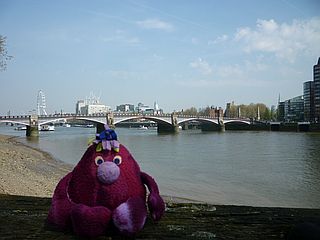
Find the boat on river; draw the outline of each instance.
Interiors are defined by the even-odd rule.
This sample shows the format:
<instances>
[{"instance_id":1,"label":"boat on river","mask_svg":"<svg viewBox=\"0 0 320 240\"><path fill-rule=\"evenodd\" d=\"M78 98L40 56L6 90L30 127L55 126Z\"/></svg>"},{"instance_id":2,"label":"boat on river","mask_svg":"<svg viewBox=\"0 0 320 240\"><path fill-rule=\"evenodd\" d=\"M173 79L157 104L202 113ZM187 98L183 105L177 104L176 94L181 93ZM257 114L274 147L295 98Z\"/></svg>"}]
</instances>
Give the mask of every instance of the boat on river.
<instances>
[{"instance_id":1,"label":"boat on river","mask_svg":"<svg viewBox=\"0 0 320 240\"><path fill-rule=\"evenodd\" d=\"M40 130L41 131L54 131L55 129L54 125L41 125Z\"/></svg>"},{"instance_id":2,"label":"boat on river","mask_svg":"<svg viewBox=\"0 0 320 240\"><path fill-rule=\"evenodd\" d=\"M25 126L19 126L13 129L20 131L23 130L27 130L27 127Z\"/></svg>"}]
</instances>

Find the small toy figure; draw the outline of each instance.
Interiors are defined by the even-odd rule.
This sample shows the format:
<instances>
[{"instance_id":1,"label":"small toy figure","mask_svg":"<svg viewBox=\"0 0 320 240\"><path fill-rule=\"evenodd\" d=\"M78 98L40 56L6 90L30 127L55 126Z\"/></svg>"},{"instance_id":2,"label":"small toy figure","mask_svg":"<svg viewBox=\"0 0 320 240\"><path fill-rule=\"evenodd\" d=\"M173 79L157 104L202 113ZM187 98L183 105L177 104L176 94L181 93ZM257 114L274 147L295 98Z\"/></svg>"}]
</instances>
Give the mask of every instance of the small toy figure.
<instances>
[{"instance_id":1,"label":"small toy figure","mask_svg":"<svg viewBox=\"0 0 320 240\"><path fill-rule=\"evenodd\" d=\"M52 201L47 220L48 224L63 231L67 230L71 230L80 236L95 237L106 234L110 231L115 230L124 235L133 235L142 229L145 223L147 215L147 204L153 220L156 221L160 220L165 210L165 204L159 193L158 187L154 179L146 173L140 171L139 166L127 149L118 142L116 133L105 124L105 130L96 136L96 140L88 148L79 162L74 169L59 182L55 190ZM146 191L145 184L150 192L146 204Z\"/></svg>"}]
</instances>

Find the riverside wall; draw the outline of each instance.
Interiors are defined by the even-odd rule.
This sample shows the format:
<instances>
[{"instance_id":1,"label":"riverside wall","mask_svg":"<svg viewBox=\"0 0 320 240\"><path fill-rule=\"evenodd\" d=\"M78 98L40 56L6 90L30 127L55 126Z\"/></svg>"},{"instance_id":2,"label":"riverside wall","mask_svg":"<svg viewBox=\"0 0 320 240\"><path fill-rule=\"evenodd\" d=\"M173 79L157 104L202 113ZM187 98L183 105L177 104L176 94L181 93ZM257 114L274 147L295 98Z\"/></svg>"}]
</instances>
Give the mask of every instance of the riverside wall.
<instances>
[{"instance_id":1,"label":"riverside wall","mask_svg":"<svg viewBox=\"0 0 320 240\"><path fill-rule=\"evenodd\" d=\"M226 130L231 130L235 131L239 130L254 131L269 131L290 132L320 132L320 124L318 123L312 123L308 124L304 123L270 123L254 123L250 125L246 124L226 124L225 127Z\"/></svg>"}]
</instances>

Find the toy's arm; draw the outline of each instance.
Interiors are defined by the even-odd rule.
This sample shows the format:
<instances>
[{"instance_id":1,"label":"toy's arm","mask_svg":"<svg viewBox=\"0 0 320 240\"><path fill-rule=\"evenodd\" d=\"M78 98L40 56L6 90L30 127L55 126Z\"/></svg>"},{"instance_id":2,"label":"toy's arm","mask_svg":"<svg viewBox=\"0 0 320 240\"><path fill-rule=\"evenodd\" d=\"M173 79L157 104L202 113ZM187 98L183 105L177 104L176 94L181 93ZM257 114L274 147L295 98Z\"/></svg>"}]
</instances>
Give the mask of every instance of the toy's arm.
<instances>
[{"instance_id":1,"label":"toy's arm","mask_svg":"<svg viewBox=\"0 0 320 240\"><path fill-rule=\"evenodd\" d=\"M147 174L143 172L141 172L141 178L142 182L146 185L150 193L148 197L148 204L149 210L152 216L153 220L157 221L160 220L160 219L164 213L165 209L165 206L164 202L159 193L159 190L157 185L155 181L152 177Z\"/></svg>"}]
</instances>

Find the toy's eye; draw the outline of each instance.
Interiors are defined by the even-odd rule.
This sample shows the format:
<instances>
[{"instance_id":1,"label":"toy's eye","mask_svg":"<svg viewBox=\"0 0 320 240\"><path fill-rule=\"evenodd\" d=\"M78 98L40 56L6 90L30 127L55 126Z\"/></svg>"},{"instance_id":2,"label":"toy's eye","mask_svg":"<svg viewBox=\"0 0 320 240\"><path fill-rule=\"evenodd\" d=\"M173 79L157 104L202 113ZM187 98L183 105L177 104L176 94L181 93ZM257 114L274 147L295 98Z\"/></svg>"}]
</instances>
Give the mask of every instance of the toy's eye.
<instances>
[{"instance_id":1,"label":"toy's eye","mask_svg":"<svg viewBox=\"0 0 320 240\"><path fill-rule=\"evenodd\" d=\"M95 162L97 166L103 163L104 161L102 157L101 156L97 156L95 159Z\"/></svg>"},{"instance_id":2,"label":"toy's eye","mask_svg":"<svg viewBox=\"0 0 320 240\"><path fill-rule=\"evenodd\" d=\"M118 155L114 157L113 161L116 165L120 165L122 162L122 157Z\"/></svg>"}]
</instances>

